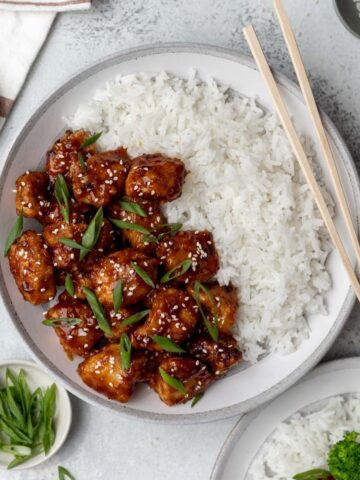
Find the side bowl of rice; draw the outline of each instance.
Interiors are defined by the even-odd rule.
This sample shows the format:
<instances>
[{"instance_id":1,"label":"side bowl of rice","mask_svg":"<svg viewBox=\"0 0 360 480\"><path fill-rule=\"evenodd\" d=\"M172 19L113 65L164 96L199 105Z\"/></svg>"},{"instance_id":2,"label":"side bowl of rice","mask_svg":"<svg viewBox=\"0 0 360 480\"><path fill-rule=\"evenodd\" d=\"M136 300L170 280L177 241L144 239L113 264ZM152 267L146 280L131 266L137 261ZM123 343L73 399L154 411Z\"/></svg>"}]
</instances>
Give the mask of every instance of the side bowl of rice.
<instances>
[{"instance_id":1,"label":"side bowl of rice","mask_svg":"<svg viewBox=\"0 0 360 480\"><path fill-rule=\"evenodd\" d=\"M211 475L211 480L229 480L235 478L239 480L291 480L294 475L313 469L328 469L327 458L330 448L348 432L360 430L360 359L356 357L327 362L319 366L306 376L295 386L264 407L242 417L229 434L218 456Z\"/></svg>"},{"instance_id":2,"label":"side bowl of rice","mask_svg":"<svg viewBox=\"0 0 360 480\"><path fill-rule=\"evenodd\" d=\"M252 60L225 49L195 44L165 44L126 51L108 58L71 78L42 103L23 128L9 154L0 182L0 212L5 233L14 222L12 190L16 177L25 169L36 170L46 150L66 128L87 128L92 131L104 130L100 143L101 148L110 148L123 143L131 154L158 152L182 158L190 172L181 198L168 206L166 212L170 221L182 221L184 228L212 230L222 262L217 280L223 284L233 283L239 288L240 314L235 332L246 360L243 366L214 385L194 409L187 405L180 405L170 409L159 402L146 387L141 388L128 405L117 404L86 388L76 374L77 361L68 362L51 332L41 327L41 309L24 304L10 276L6 259L1 259L0 289L5 304L17 330L34 356L64 385L76 395L91 403L111 409L121 414L166 423L206 422L246 412L272 399L291 386L319 362L335 340L350 313L355 298L337 254L333 252L317 210L278 121L272 110L271 103ZM341 233L345 227L337 216L330 182L319 155L319 147L310 129L305 108L297 86L278 73L277 78L323 188ZM327 116L322 116L346 191L350 208L357 226L360 212L360 186L354 163L340 135Z\"/></svg>"}]
</instances>

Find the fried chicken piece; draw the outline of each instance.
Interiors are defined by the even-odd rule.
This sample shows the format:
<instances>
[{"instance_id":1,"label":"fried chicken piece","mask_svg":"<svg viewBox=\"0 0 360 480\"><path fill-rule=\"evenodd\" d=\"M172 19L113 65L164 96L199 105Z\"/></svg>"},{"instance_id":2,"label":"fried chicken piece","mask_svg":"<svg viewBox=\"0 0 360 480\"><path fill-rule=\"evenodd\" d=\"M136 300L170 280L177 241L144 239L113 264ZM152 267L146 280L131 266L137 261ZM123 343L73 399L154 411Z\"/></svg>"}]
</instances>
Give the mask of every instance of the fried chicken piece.
<instances>
[{"instance_id":1,"label":"fried chicken piece","mask_svg":"<svg viewBox=\"0 0 360 480\"><path fill-rule=\"evenodd\" d=\"M206 364L210 367L211 372L217 376L225 374L228 370L237 364L242 360L242 354L234 337L230 335L224 335L216 342L206 335L202 335L190 341L186 349L188 353L192 356Z\"/></svg>"},{"instance_id":2,"label":"fried chicken piece","mask_svg":"<svg viewBox=\"0 0 360 480\"><path fill-rule=\"evenodd\" d=\"M159 201L173 201L181 195L182 187L187 173L183 162L179 159L166 157L160 154L154 154L152 155L143 155L136 158L132 161L130 170L126 180L125 191L128 197L136 199L140 198Z\"/></svg>"},{"instance_id":3,"label":"fried chicken piece","mask_svg":"<svg viewBox=\"0 0 360 480\"><path fill-rule=\"evenodd\" d=\"M112 336L108 336L106 335L109 341L116 342L120 340L122 333L128 333L134 330L137 324L130 325L123 327L121 325L122 322L129 317L130 317L140 310L134 306L120 307L116 314L113 308L107 311L108 315L110 319L109 323L112 332Z\"/></svg>"},{"instance_id":4,"label":"fried chicken piece","mask_svg":"<svg viewBox=\"0 0 360 480\"><path fill-rule=\"evenodd\" d=\"M123 291L123 306L136 303L142 300L152 288L138 274L133 267L132 262L148 274L154 283L156 282L158 260L149 257L144 254L133 249L126 249L112 253L100 260L94 267L91 273L91 280L96 294L100 302L108 308L112 308L113 304L113 291L117 283L121 280Z\"/></svg>"},{"instance_id":5,"label":"fried chicken piece","mask_svg":"<svg viewBox=\"0 0 360 480\"><path fill-rule=\"evenodd\" d=\"M50 224L59 221L63 221L63 214L62 214L58 203L54 195L52 195L49 200L44 203L42 211L42 216L38 220L44 225ZM93 215L93 211L92 207L86 204L77 202L74 198L71 198L70 203L70 223L86 223L90 220Z\"/></svg>"},{"instance_id":6,"label":"fried chicken piece","mask_svg":"<svg viewBox=\"0 0 360 480\"><path fill-rule=\"evenodd\" d=\"M203 393L215 377L209 371L206 366L199 361L190 358L174 357L164 358L160 364L158 370L150 375L149 382L149 386L156 391L162 401L166 404L170 406L180 403L185 403L198 394ZM169 385L162 377L160 373L160 368L172 377L180 381L183 385L185 391L183 392Z\"/></svg>"},{"instance_id":7,"label":"fried chicken piece","mask_svg":"<svg viewBox=\"0 0 360 480\"><path fill-rule=\"evenodd\" d=\"M54 266L58 269L69 271L74 270L78 268L80 251L79 249L70 247L63 244L59 239L64 238L69 239L81 244L83 235L87 228L87 224L81 223L76 224L68 223L62 220L61 220L45 226L43 230L43 236L47 244L50 248Z\"/></svg>"},{"instance_id":8,"label":"fried chicken piece","mask_svg":"<svg viewBox=\"0 0 360 480\"><path fill-rule=\"evenodd\" d=\"M205 311L213 317L217 313L219 333L230 334L236 321L236 316L239 305L237 290L231 286L225 287L215 283L204 285L209 291L216 306L216 309L211 299L201 288L199 292L199 302L205 307ZM192 297L194 296L194 285L188 285L187 290Z\"/></svg>"},{"instance_id":9,"label":"fried chicken piece","mask_svg":"<svg viewBox=\"0 0 360 480\"><path fill-rule=\"evenodd\" d=\"M124 190L125 180L128 170L128 164L129 158L125 149L121 148L116 150L103 152L95 155L88 159L86 166L86 172L83 172L81 165L78 163L74 163L71 168L72 185L75 198L80 202L90 204L96 207L104 206L111 202L115 198L122 194Z\"/></svg>"},{"instance_id":10,"label":"fried chicken piece","mask_svg":"<svg viewBox=\"0 0 360 480\"><path fill-rule=\"evenodd\" d=\"M152 340L150 336L157 335L169 338L174 342L179 345L184 342L195 329L198 319L198 309L192 297L187 293L175 288L169 288L157 290L152 299L151 305L151 310L147 319L144 324L137 328L131 335L131 340L134 347L158 351L162 350L161 346Z\"/></svg>"},{"instance_id":11,"label":"fried chicken piece","mask_svg":"<svg viewBox=\"0 0 360 480\"><path fill-rule=\"evenodd\" d=\"M161 211L160 204L149 200L137 199L136 203L145 211L146 217L124 210L117 200L108 206L108 214L110 218L116 219L138 225L145 228L150 232L153 229L165 224L165 219ZM122 229L122 237L134 248L148 254L154 252L156 246L156 242L147 241L145 233L129 229ZM133 200L126 198L122 200L133 202Z\"/></svg>"},{"instance_id":12,"label":"fried chicken piece","mask_svg":"<svg viewBox=\"0 0 360 480\"><path fill-rule=\"evenodd\" d=\"M219 269L219 258L214 243L213 237L211 233L207 231L181 231L170 238L166 238L160 241L156 251L156 255L161 261L167 272L181 265L184 260L192 260L192 265L189 270L182 275L176 278L176 282L190 283L196 280L203 282L210 281Z\"/></svg>"},{"instance_id":13,"label":"fried chicken piece","mask_svg":"<svg viewBox=\"0 0 360 480\"><path fill-rule=\"evenodd\" d=\"M25 218L34 218L41 221L44 214L44 209L47 204L47 200L49 183L49 176L44 172L32 172L28 171L16 179L16 211L19 216L21 210Z\"/></svg>"},{"instance_id":14,"label":"fried chicken piece","mask_svg":"<svg viewBox=\"0 0 360 480\"><path fill-rule=\"evenodd\" d=\"M67 292L63 292L59 297L56 305L50 308L46 314L46 319L69 318L77 318L81 320L81 323L70 327L57 327L54 329L59 338L61 344L69 359L72 360L74 355L78 355L83 357L87 356L103 336L103 332L101 331L93 314L88 305L77 300L71 297Z\"/></svg>"},{"instance_id":15,"label":"fried chicken piece","mask_svg":"<svg viewBox=\"0 0 360 480\"><path fill-rule=\"evenodd\" d=\"M27 230L12 245L8 255L10 270L21 293L25 300L35 305L46 303L54 297L56 293L56 284L55 273L47 246L44 242L42 236L31 230Z\"/></svg>"},{"instance_id":16,"label":"fried chicken piece","mask_svg":"<svg viewBox=\"0 0 360 480\"><path fill-rule=\"evenodd\" d=\"M78 372L84 383L93 389L105 395L110 399L124 403L128 402L132 395L136 383L144 381L148 378L148 371L147 367L148 361L148 357L145 352L139 352L133 351L132 353L130 366L128 370L123 370L120 359L119 350L119 344L109 344L102 348L85 359L78 367Z\"/></svg>"},{"instance_id":17,"label":"fried chicken piece","mask_svg":"<svg viewBox=\"0 0 360 480\"><path fill-rule=\"evenodd\" d=\"M52 182L55 182L57 175L61 174L67 177L71 176L70 170L72 165L79 164L79 160L78 153L80 152L86 160L87 158L96 153L96 148L95 143L84 149L80 149L81 144L88 138L90 137L90 133L83 130L79 130L74 132L68 129L63 136L56 141L49 151L48 149L45 169Z\"/></svg>"}]
</instances>

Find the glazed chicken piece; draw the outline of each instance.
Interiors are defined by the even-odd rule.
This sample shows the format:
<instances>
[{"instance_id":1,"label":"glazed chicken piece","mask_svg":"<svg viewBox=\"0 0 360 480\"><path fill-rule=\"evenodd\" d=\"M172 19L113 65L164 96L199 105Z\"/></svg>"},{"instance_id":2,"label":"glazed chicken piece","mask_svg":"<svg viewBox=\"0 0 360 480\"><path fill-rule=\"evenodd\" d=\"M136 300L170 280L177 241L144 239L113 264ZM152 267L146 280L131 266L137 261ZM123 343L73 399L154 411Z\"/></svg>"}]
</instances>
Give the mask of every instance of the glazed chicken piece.
<instances>
[{"instance_id":1,"label":"glazed chicken piece","mask_svg":"<svg viewBox=\"0 0 360 480\"><path fill-rule=\"evenodd\" d=\"M179 345L184 342L195 329L198 319L198 309L192 297L187 293L175 288L168 288L155 291L151 304L151 310L147 319L144 324L139 327L132 333L131 338L132 345L136 348L142 348L160 352L163 348L151 339L151 335L157 335L169 338L174 342Z\"/></svg>"},{"instance_id":2,"label":"glazed chicken piece","mask_svg":"<svg viewBox=\"0 0 360 480\"><path fill-rule=\"evenodd\" d=\"M211 233L207 231L181 231L170 238L166 238L160 241L156 251L156 255L161 261L167 272L181 265L183 261L191 259L192 265L189 270L182 275L176 278L176 282L190 283L196 280L203 282L210 281L219 269L219 258L214 243L213 237Z\"/></svg>"},{"instance_id":3,"label":"glazed chicken piece","mask_svg":"<svg viewBox=\"0 0 360 480\"><path fill-rule=\"evenodd\" d=\"M41 218L37 219L44 225L54 223L58 221L63 221L63 213L62 215L58 202L53 194L45 204L43 208ZM92 207L86 204L77 202L75 199L71 198L70 203L70 223L86 223L90 220L93 215L93 211Z\"/></svg>"},{"instance_id":4,"label":"glazed chicken piece","mask_svg":"<svg viewBox=\"0 0 360 480\"><path fill-rule=\"evenodd\" d=\"M72 248L63 244L59 239L60 238L70 239L81 244L83 235L87 228L87 224L81 223L76 224L68 223L62 220L60 220L51 224L44 226L43 232L43 236L48 246L49 246L53 261L53 265L60 270L71 271L77 269L79 262L80 249Z\"/></svg>"},{"instance_id":5,"label":"glazed chicken piece","mask_svg":"<svg viewBox=\"0 0 360 480\"><path fill-rule=\"evenodd\" d=\"M202 335L190 341L186 349L189 354L197 359L198 359L209 366L210 370L214 375L219 376L224 374L231 368L237 364L242 360L242 354L239 349L237 342L231 335L225 335L219 338L218 342L216 342L207 335Z\"/></svg>"},{"instance_id":6,"label":"glazed chicken piece","mask_svg":"<svg viewBox=\"0 0 360 480\"><path fill-rule=\"evenodd\" d=\"M159 201L173 201L181 195L182 187L185 180L186 172L185 167L182 161L176 158L169 158L156 153L152 155L143 155L136 158L132 161L130 170L126 180L125 191L128 197L136 199L140 198Z\"/></svg>"},{"instance_id":7,"label":"glazed chicken piece","mask_svg":"<svg viewBox=\"0 0 360 480\"><path fill-rule=\"evenodd\" d=\"M56 293L56 284L55 273L47 246L44 242L42 236L31 230L27 230L12 244L8 255L10 270L23 297L27 301L35 305L46 303L54 297Z\"/></svg>"},{"instance_id":8,"label":"glazed chicken piece","mask_svg":"<svg viewBox=\"0 0 360 480\"><path fill-rule=\"evenodd\" d=\"M109 344L102 348L85 359L78 367L78 372L83 381L91 388L105 395L110 399L124 403L128 402L132 395L136 383L144 381L148 378L148 369L147 371L148 358L145 352L139 352L133 351L132 353L130 366L128 370L123 370L121 366L119 351L119 344Z\"/></svg>"},{"instance_id":9,"label":"glazed chicken piece","mask_svg":"<svg viewBox=\"0 0 360 480\"><path fill-rule=\"evenodd\" d=\"M122 281L123 297L123 306L136 303L142 300L148 293L152 287L146 283L138 274L135 270L131 262L135 263L139 267L148 274L154 283L156 282L158 260L149 257L142 253L132 249L125 249L113 253L103 258L93 267L91 274L91 279L94 290L99 300L106 308L113 308L113 290L118 282Z\"/></svg>"},{"instance_id":10,"label":"glazed chicken piece","mask_svg":"<svg viewBox=\"0 0 360 480\"><path fill-rule=\"evenodd\" d=\"M38 219L40 222L44 215L44 211L47 205L47 199L49 183L49 176L44 172L30 172L28 171L16 179L16 211L18 216L22 210L24 217Z\"/></svg>"},{"instance_id":11,"label":"glazed chicken piece","mask_svg":"<svg viewBox=\"0 0 360 480\"><path fill-rule=\"evenodd\" d=\"M212 297L212 299L201 289L199 292L199 301L203 306L205 311L213 317L216 311L218 321L218 328L220 333L226 334L230 334L235 323L237 311L239 306L238 297L236 289L230 286L226 287L218 284L214 282L214 283L205 285ZM188 285L187 290L192 297L194 296L194 285ZM215 309L212 300L215 302L216 307Z\"/></svg>"},{"instance_id":12,"label":"glazed chicken piece","mask_svg":"<svg viewBox=\"0 0 360 480\"><path fill-rule=\"evenodd\" d=\"M163 369L166 373L180 381L184 385L185 393L178 390L168 384L162 377L159 369L150 375L149 382L150 387L156 391L162 401L166 404L170 406L180 403L185 403L191 399L196 395L205 391L214 378L205 365L199 361L190 358L174 357L170 357L162 360L158 368Z\"/></svg>"},{"instance_id":13,"label":"glazed chicken piece","mask_svg":"<svg viewBox=\"0 0 360 480\"><path fill-rule=\"evenodd\" d=\"M121 325L122 322L129 317L135 314L139 309L132 306L122 307L115 313L114 309L107 310L108 317L110 318L109 323L112 332L112 336L107 336L108 340L112 342L119 342L122 333L128 333L132 331L136 328L136 325L130 325L123 327Z\"/></svg>"},{"instance_id":14,"label":"glazed chicken piece","mask_svg":"<svg viewBox=\"0 0 360 480\"><path fill-rule=\"evenodd\" d=\"M61 344L69 359L72 360L74 355L86 357L103 336L103 332L101 331L93 314L88 305L77 300L71 297L67 292L63 292L59 297L56 305L49 309L46 315L46 319L67 318L77 318L81 319L81 323L70 327L57 327L54 329L59 338Z\"/></svg>"},{"instance_id":15,"label":"glazed chicken piece","mask_svg":"<svg viewBox=\"0 0 360 480\"><path fill-rule=\"evenodd\" d=\"M47 157L45 169L51 180L53 183L59 173L67 177L71 176L70 171L70 167L74 164L79 164L79 159L78 154L80 151L86 160L90 156L96 154L96 148L95 143L84 149L80 149L81 144L88 138L90 137L90 133L83 130L79 130L74 132L67 130L63 136L55 142L51 149L47 153Z\"/></svg>"},{"instance_id":16,"label":"glazed chicken piece","mask_svg":"<svg viewBox=\"0 0 360 480\"><path fill-rule=\"evenodd\" d=\"M111 202L114 198L122 195L124 190L125 180L128 170L128 163L129 159L125 149L121 148L116 150L103 152L95 155L88 159L86 166L86 172L84 172L80 163L73 163L71 170L73 192L77 201L90 204L96 207L104 206Z\"/></svg>"},{"instance_id":17,"label":"glazed chicken piece","mask_svg":"<svg viewBox=\"0 0 360 480\"><path fill-rule=\"evenodd\" d=\"M159 203L148 200L137 199L136 204L138 205L145 211L146 217L124 210L117 201L108 206L108 216L111 218L129 222L143 227L150 231L155 228L157 228L161 225L165 224L166 221L161 211ZM122 232L123 239L127 241L130 245L132 247L145 253L153 253L156 247L156 243L144 240L145 235L138 231L127 229L123 229ZM122 200L134 202L133 200L126 198Z\"/></svg>"}]
</instances>

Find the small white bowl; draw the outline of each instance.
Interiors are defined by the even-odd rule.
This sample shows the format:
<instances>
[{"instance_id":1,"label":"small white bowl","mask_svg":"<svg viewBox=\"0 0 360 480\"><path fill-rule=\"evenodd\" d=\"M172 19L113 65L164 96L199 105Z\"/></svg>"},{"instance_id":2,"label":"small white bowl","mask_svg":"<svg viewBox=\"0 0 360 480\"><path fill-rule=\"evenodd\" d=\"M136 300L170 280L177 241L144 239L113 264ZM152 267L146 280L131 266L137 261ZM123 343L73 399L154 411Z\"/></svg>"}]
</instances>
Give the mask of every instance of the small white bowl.
<instances>
[{"instance_id":1,"label":"small white bowl","mask_svg":"<svg viewBox=\"0 0 360 480\"><path fill-rule=\"evenodd\" d=\"M27 469L40 464L46 461L58 451L64 443L69 433L72 417L72 409L68 393L65 389L57 384L56 410L55 419L55 442L47 456L43 452L24 463L12 469L13 471ZM0 362L0 385L4 386L6 367L18 374L22 368L26 375L26 379L32 391L38 387L45 388L56 382L41 368L32 362L23 360L7 360ZM14 456L7 454L0 452L0 470L5 470Z\"/></svg>"}]
</instances>

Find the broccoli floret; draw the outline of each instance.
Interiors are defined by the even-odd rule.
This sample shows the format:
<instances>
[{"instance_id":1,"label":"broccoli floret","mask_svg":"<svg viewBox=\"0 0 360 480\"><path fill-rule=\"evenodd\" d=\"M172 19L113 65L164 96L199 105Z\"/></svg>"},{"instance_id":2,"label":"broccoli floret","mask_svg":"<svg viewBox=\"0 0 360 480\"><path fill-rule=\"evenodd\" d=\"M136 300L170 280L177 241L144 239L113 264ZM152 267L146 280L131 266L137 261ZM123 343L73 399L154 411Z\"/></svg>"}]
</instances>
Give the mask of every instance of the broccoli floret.
<instances>
[{"instance_id":1,"label":"broccoli floret","mask_svg":"<svg viewBox=\"0 0 360 480\"><path fill-rule=\"evenodd\" d=\"M360 434L356 432L350 432L344 436L343 440L336 443L330 450L328 456L328 464L331 475L337 480L360 480Z\"/></svg>"}]
</instances>

